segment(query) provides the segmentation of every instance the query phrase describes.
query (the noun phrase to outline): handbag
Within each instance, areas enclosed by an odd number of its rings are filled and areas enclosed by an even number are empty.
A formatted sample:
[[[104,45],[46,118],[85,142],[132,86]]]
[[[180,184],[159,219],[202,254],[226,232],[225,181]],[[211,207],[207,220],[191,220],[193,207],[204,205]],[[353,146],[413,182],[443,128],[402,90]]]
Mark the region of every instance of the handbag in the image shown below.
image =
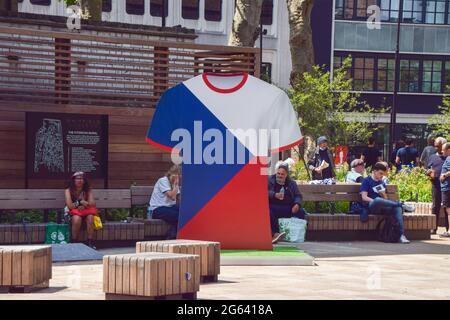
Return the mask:
[[[305,220],[294,217],[290,218],[284,218],[278,219],[280,232],[284,232],[285,236],[284,240],[289,242],[300,243],[305,241],[305,235],[307,227],[307,221]]]
[[[98,215],[95,215],[93,219],[93,223],[94,229],[95,230],[97,231],[102,229],[103,227],[103,225],[101,219]]]

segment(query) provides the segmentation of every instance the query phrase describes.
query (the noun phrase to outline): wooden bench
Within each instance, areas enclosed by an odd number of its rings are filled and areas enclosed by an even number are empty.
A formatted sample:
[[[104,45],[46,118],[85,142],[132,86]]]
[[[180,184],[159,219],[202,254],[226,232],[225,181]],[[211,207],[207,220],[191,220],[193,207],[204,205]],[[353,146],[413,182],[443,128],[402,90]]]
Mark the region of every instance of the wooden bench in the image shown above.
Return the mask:
[[[213,282],[217,282],[220,271],[220,242],[214,242],[191,240],[165,240],[163,241],[154,241],[140,242],[136,243],[136,253],[149,252],[166,252],[170,253],[193,254],[200,256],[200,275],[202,283]]]
[[[52,257],[51,246],[0,246],[0,292],[29,292],[37,289],[48,288],[50,280],[52,276]]]
[[[370,214],[368,223],[361,223],[359,215],[343,214],[318,214],[314,213],[307,216],[308,224],[306,236],[306,240],[323,241],[364,240],[374,240],[378,237],[375,232],[378,221],[384,217]],[[359,184],[314,185],[299,184],[299,189],[302,194],[304,201],[317,202],[360,201]],[[425,239],[430,239],[431,231],[434,227],[435,223],[435,216],[431,214],[404,213],[405,235],[409,238],[414,240]],[[387,195],[389,199],[399,201],[398,189],[396,185],[387,185]]]
[[[200,283],[200,257],[197,255],[177,254],[156,252],[147,252],[147,253],[106,256],[103,259],[103,288],[106,300],[125,299],[147,299],[151,300],[166,299],[196,299]]]
[[[134,221],[138,221],[145,224],[145,239],[148,240],[160,239],[165,237],[169,231],[170,225],[164,221],[159,219],[134,219]],[[138,207],[145,207],[146,211],[153,190],[153,186],[131,186],[131,204],[133,208]]]
[[[22,210],[37,209],[44,210],[44,221],[48,221],[48,209],[55,209],[59,211],[59,216],[57,220],[61,221],[63,207],[65,202],[64,194],[64,190],[58,189],[0,189],[0,210]],[[139,223],[106,222],[103,229],[95,232],[95,239],[101,241],[105,245],[120,241],[120,245],[133,245],[137,241],[144,240],[144,223]],[[24,224],[0,224],[0,244],[44,243],[45,237],[46,223],[29,223]],[[102,209],[122,208],[127,209],[131,209],[131,191],[128,189],[93,189],[97,208]],[[84,228],[81,234],[81,240],[86,240],[87,236]]]

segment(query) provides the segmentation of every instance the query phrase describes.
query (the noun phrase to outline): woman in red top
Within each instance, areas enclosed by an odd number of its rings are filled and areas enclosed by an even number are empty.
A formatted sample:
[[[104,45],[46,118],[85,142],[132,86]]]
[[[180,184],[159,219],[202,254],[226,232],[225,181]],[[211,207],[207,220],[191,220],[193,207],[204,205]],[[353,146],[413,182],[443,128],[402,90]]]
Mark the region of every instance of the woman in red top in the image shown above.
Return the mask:
[[[95,249],[93,242],[94,229],[93,224],[93,218],[97,213],[94,197],[88,181],[83,172],[77,172],[72,175],[69,186],[65,191],[65,199],[66,205],[69,209],[69,212],[71,216],[72,226],[72,240],[77,241],[78,239],[83,219],[87,220],[86,221],[88,237],[88,241],[87,245]]]

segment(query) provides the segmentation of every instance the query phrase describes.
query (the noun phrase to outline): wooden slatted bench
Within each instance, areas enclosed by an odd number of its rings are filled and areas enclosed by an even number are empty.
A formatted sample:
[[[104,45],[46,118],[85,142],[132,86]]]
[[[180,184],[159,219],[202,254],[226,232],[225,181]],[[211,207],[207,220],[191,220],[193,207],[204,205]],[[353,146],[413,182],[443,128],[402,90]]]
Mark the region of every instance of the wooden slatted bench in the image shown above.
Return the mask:
[[[29,292],[37,289],[48,288],[50,280],[52,276],[52,257],[51,246],[0,246],[0,292]]]
[[[197,255],[177,254],[157,252],[146,252],[148,253],[131,254],[108,256],[104,256],[103,261],[103,288],[106,300],[125,299],[146,299],[150,300],[167,299],[196,299],[200,283],[200,257]]]
[[[21,210],[38,209],[42,210],[55,209],[61,211],[64,206],[64,190],[58,189],[0,189],[0,210]],[[100,242],[99,247],[110,245],[134,245],[136,241],[140,241],[144,240],[144,223],[137,223],[106,222],[103,229],[95,232],[94,238]],[[28,224],[0,224],[0,244],[15,244],[38,243],[44,243],[45,237],[46,223]],[[131,191],[128,189],[93,189],[96,203],[98,209],[122,208],[131,209]],[[87,236],[83,226],[81,237],[82,240],[86,240]]]
[[[141,222],[145,224],[145,240],[151,240],[160,239],[165,237],[169,231],[170,225],[164,221],[159,219],[133,219],[136,221]],[[153,186],[131,186],[131,203],[132,207],[143,207],[147,208],[151,195],[153,191]]]
[[[164,240],[162,241],[154,241],[140,242],[136,243],[136,253],[149,252],[166,252],[170,253],[193,254],[200,256],[200,275],[202,283],[211,282],[217,282],[220,271],[220,242],[214,242],[191,240]]]
[[[370,214],[368,223],[361,223],[359,215],[343,214],[310,214],[307,216],[308,226],[306,236],[306,240],[321,241],[363,240],[376,240],[377,236],[375,231],[378,221],[383,217]],[[314,185],[299,184],[299,189],[302,194],[304,201],[319,202],[356,201],[360,201],[359,184]],[[405,236],[413,240],[430,239],[432,230],[435,224],[435,216],[431,214],[415,213],[404,213]],[[398,189],[396,185],[387,185],[387,195],[389,199],[398,201],[399,197],[398,193]]]

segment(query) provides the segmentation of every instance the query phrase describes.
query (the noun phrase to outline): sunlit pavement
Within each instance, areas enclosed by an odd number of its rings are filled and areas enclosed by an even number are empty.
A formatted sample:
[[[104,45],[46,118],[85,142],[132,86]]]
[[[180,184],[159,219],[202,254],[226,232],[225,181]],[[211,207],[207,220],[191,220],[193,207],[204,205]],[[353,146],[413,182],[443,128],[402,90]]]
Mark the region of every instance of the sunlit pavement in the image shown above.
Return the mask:
[[[201,285],[198,299],[385,299],[450,299],[450,239],[443,239],[433,235],[430,241],[414,241],[408,245],[373,242],[312,242],[304,243],[298,246],[315,257],[316,266],[301,267],[222,267],[218,283]],[[0,294],[0,299],[85,299],[89,300],[104,299],[102,288],[102,265],[100,261],[92,263],[53,264],[53,277],[50,283],[50,288],[30,294]],[[101,250],[106,254],[134,252],[134,248]]]

